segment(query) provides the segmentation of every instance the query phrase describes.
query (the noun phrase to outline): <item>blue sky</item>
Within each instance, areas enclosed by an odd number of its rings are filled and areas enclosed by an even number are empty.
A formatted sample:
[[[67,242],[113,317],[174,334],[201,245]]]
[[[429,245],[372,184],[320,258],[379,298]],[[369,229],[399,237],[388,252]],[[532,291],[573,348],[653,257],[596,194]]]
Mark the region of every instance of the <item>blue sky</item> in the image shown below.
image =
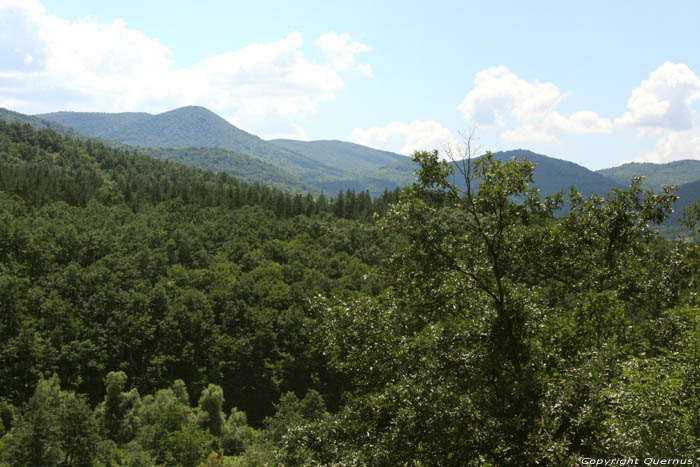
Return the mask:
[[[632,160],[666,161],[700,157],[700,31],[700,2],[483,2],[327,2],[148,1],[92,2],[65,0],[0,0],[0,106],[28,114],[62,110],[159,112],[190,104],[206,106],[241,128],[267,138],[342,139],[404,153],[419,149],[440,148],[474,129],[476,144],[483,150],[529,149],[597,169]]]

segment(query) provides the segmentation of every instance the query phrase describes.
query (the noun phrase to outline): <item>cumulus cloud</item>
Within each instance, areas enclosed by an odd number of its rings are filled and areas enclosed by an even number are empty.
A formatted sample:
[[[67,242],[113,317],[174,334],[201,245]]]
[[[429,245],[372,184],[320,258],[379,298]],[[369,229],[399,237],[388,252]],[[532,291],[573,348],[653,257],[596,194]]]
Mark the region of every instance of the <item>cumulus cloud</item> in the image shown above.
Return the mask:
[[[555,84],[538,81],[528,82],[519,78],[505,66],[497,66],[477,72],[474,83],[474,87],[461,102],[458,107],[465,121],[473,126],[489,128],[501,128],[520,125],[512,130],[505,130],[500,134],[503,139],[516,142],[536,141],[553,143],[559,140],[550,132],[569,133],[608,133],[614,127],[609,119],[601,118],[595,112],[587,110],[575,112],[567,118],[557,111],[557,107],[566,97]]]
[[[677,160],[690,159],[696,159],[700,160],[700,127],[694,127],[687,130],[679,131],[665,131],[658,138],[653,149],[642,154],[634,161],[639,162],[646,162],[663,163]]]
[[[645,128],[662,128],[674,130],[688,130],[694,125],[694,119],[691,104],[700,98],[700,80],[687,65],[667,62],[652,72],[647,80],[642,81],[641,85],[632,92],[627,104],[627,111],[615,121],[619,126]]]
[[[698,114],[693,109],[693,104],[700,99],[700,79],[687,65],[667,62],[651,72],[648,79],[642,81],[638,88],[634,89],[627,103],[627,111],[620,117],[616,119],[616,124],[622,127],[638,128],[638,139],[656,139],[653,149],[641,154],[635,161],[654,162],[660,163],[683,159],[700,159],[700,127],[698,123]]]
[[[299,133],[295,119],[312,112],[323,102],[331,101],[344,86],[342,74],[354,70],[364,75],[371,75],[369,64],[356,64],[356,55],[370,51],[370,46],[354,41],[348,33],[330,33],[322,35],[315,43],[322,51],[325,60],[314,62],[305,55],[305,43],[300,33],[296,31],[279,40],[263,44],[252,44],[237,50],[206,58],[192,67],[177,68],[168,47],[119,21],[101,23],[94,18],[68,21],[49,14],[37,0],[0,0],[0,89],[5,103],[19,103],[12,109],[30,113],[58,110],[125,111],[133,110],[158,112],[184,105],[202,105],[210,108],[236,124],[259,133]]]
[[[369,52],[372,48],[365,44],[359,42],[353,41],[348,33],[344,33],[338,34],[332,31],[322,35],[316,40],[316,44],[339,72],[354,69],[365,75],[371,75],[372,71],[370,66],[366,64],[362,64],[356,65],[356,61],[355,57],[358,53]]]
[[[560,142],[558,138],[548,133],[533,125],[525,125],[512,130],[505,131],[500,134],[501,138],[507,141],[514,142],[539,142],[543,143],[556,144]]]
[[[402,154],[409,155],[418,150],[424,150],[431,151],[435,149],[442,150],[447,145],[452,145],[457,143],[449,130],[436,121],[414,121],[408,124],[398,121],[394,121],[383,127],[375,126],[366,129],[356,128],[352,130],[350,141],[379,149],[387,150]]]

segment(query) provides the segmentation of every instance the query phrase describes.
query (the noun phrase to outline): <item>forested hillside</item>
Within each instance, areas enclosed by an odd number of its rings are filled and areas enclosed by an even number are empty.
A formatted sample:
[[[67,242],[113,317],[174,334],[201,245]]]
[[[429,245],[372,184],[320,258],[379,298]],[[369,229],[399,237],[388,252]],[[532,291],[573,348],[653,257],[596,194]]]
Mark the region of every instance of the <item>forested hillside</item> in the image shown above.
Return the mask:
[[[30,124],[33,128],[38,130],[45,129],[51,129],[57,133],[70,136],[76,138],[81,136],[81,134],[73,128],[50,120],[46,120],[38,117],[27,115],[0,107],[0,120],[9,123],[13,123]]]
[[[521,159],[478,158],[463,175],[432,153],[415,153],[416,181],[407,188],[372,199],[367,192],[344,191],[333,197],[290,194],[266,186],[243,183],[228,175],[183,166],[17,124],[0,124],[0,465],[190,466],[301,465],[574,465],[581,457],[698,458],[700,451],[700,386],[699,247],[660,239],[651,228],[670,214],[675,194],[646,191],[637,181],[604,197],[584,196],[574,189],[567,195],[569,211],[555,218],[565,198],[560,194],[543,198],[532,188],[534,164]],[[695,224],[700,208],[686,222]]]
[[[125,372],[129,386],[145,396],[184,380],[195,402],[210,383],[224,388],[226,414],[235,406],[247,414],[249,423],[259,427],[264,417],[271,415],[280,396],[291,390],[303,396],[311,386],[322,392],[330,405],[339,403],[338,383],[320,350],[308,343],[308,301],[319,294],[348,297],[378,293],[382,283],[368,280],[368,275],[391,250],[391,243],[372,226],[360,221],[386,209],[394,194],[372,201],[367,193],[346,192],[329,200],[242,183],[230,177],[130,154],[89,141],[74,141],[53,133],[0,122],[0,291],[3,319],[0,325],[0,398],[3,408],[2,453],[14,453],[8,463],[24,458],[20,465],[54,465],[68,455],[67,447],[51,449],[58,441],[25,431],[36,414],[8,407],[32,407],[34,389],[43,376],[59,375],[62,390],[78,393],[78,408],[93,407],[105,398],[107,374]],[[117,442],[97,449],[104,460],[133,451],[119,447],[127,438],[95,431],[96,437]],[[157,460],[160,452],[151,443],[143,449]],[[29,438],[47,447],[32,452]],[[50,404],[45,398],[36,404]]]
[[[11,121],[33,123],[37,129],[55,125],[60,133],[73,128],[73,135],[85,134],[123,145],[154,156],[193,166],[227,173],[251,182],[259,182],[292,191],[337,193],[342,190],[369,191],[373,196],[414,183],[417,166],[410,158],[394,153],[342,141],[302,141],[283,139],[265,141],[232,125],[214,113],[202,107],[185,107],[156,115],[144,113],[122,113],[58,112],[31,117],[8,111],[0,114]],[[626,187],[633,177],[645,176],[645,186],[661,192],[664,185],[680,185],[700,179],[700,162],[688,160],[662,164],[646,164],[632,163],[594,172],[575,163],[521,149],[494,153],[496,159],[525,158],[535,163],[534,182],[543,195],[567,190],[574,184],[583,195],[604,195],[614,188]],[[674,216],[662,229],[665,235],[671,237],[682,233],[675,222],[679,216]],[[677,211],[695,200],[682,197]]]
[[[265,141],[257,136],[243,131],[209,110],[199,106],[189,106],[154,115],[138,113],[105,114],[74,112],[58,112],[37,116],[66,125],[72,125],[76,129],[91,136],[119,142],[133,146],[148,147],[183,148],[194,147],[219,148],[254,156],[296,175],[311,173],[322,173],[328,175],[340,175],[342,171],[323,163]]]
[[[295,190],[303,186],[304,191],[322,191],[334,193],[340,190],[369,191],[375,196],[380,194],[387,188],[391,189],[413,183],[413,168],[408,176],[392,169],[392,163],[402,159],[410,164],[410,158],[386,151],[381,151],[356,144],[339,141],[313,141],[277,140],[267,141],[236,127],[204,107],[189,106],[155,115],[140,113],[120,113],[112,114],[81,112],[57,112],[30,117],[69,126],[90,136],[134,147],[143,147],[145,153],[157,152],[152,148],[160,148],[159,154],[173,155],[173,150],[188,148],[188,153],[197,155],[189,164],[242,175],[249,175],[237,160],[227,162],[210,160],[212,149],[231,151],[257,158],[262,164],[274,166],[286,179],[285,184]],[[291,181],[293,179],[302,180],[303,184]],[[209,152],[199,150],[208,147]],[[382,175],[377,175],[379,168]]]
[[[622,184],[627,184],[634,177],[645,177],[645,185],[658,191],[661,191],[664,185],[675,185],[679,186],[688,183],[700,180],[700,161],[696,160],[681,160],[662,164],[650,163],[628,163],[615,167],[599,170],[599,173]]]
[[[313,184],[306,182],[291,174],[259,159],[244,154],[217,148],[185,148],[179,149],[158,147],[154,148],[120,146],[158,159],[165,160],[180,164],[226,174],[247,182],[258,183],[279,189],[288,193],[309,193],[318,194],[322,191]]]
[[[386,151],[377,150],[357,144],[341,141],[301,141],[286,139],[277,139],[269,141],[276,145],[307,156],[316,160],[349,172],[363,172],[380,169],[397,161],[410,161],[409,157]]]

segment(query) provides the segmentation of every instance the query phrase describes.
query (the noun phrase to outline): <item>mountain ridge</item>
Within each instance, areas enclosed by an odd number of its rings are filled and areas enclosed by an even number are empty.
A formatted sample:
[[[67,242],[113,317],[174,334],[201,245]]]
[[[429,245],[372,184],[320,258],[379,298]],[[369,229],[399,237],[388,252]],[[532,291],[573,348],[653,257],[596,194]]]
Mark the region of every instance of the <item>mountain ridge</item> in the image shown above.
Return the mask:
[[[618,166],[599,170],[597,172],[619,182],[629,183],[631,178],[640,176],[645,177],[644,185],[657,191],[660,191],[664,185],[681,185],[695,181],[700,179],[700,161],[691,159],[686,159],[660,164],[647,162],[645,163],[633,162],[622,164]]]
[[[92,117],[104,120],[103,114],[96,114],[77,112],[59,112],[51,114],[41,114],[36,116],[65,124],[70,121],[77,125],[75,129],[89,135],[140,147],[163,147],[181,149],[189,147],[218,148],[246,154],[265,160],[298,176],[306,171],[323,170],[332,174],[337,173],[335,169],[308,158],[303,155],[281,148],[235,126],[213,112],[201,106],[187,106],[156,114],[149,114],[134,121],[124,121],[119,125],[109,128],[91,123]],[[116,115],[134,115],[128,113]]]
[[[258,169],[254,164],[208,150],[216,148],[249,156],[263,163],[260,167],[275,167],[266,176],[280,184],[284,173],[297,182],[287,183],[286,188],[295,189],[312,187],[331,193],[349,189],[360,191],[369,190],[374,196],[386,189],[391,189],[413,183],[415,166],[409,157],[340,140],[301,141],[288,139],[266,140],[236,127],[206,108],[197,106],[188,106],[153,115],[143,112],[106,113],[60,112],[21,117],[44,127],[56,126],[57,131],[71,131],[138,147],[145,153],[160,153],[155,157],[164,157],[170,151],[170,160],[246,177]],[[700,178],[700,161],[677,161],[666,165],[633,163],[594,172],[576,163],[539,154],[525,149],[494,152],[494,157],[504,160],[512,157],[526,158],[535,163],[535,183],[543,195],[552,194],[574,185],[585,195],[607,193],[613,189],[627,186],[631,176],[647,176],[647,186],[659,190],[661,180],[666,184],[683,184]],[[211,158],[202,157],[193,148],[205,148]],[[10,116],[16,120],[23,114],[15,113]],[[697,178],[694,170],[688,170],[688,165],[698,169]],[[74,123],[78,128],[68,127],[65,123]]]

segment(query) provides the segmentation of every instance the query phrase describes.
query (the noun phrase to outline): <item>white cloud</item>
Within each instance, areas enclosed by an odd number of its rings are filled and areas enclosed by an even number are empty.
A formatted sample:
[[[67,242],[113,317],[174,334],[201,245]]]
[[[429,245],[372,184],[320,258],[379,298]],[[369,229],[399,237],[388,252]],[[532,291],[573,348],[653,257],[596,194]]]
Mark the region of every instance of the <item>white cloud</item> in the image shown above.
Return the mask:
[[[700,127],[696,126],[687,130],[679,131],[670,131],[666,130],[663,135],[657,139],[654,149],[643,154],[635,160],[638,162],[648,162],[663,163],[677,160],[688,159],[695,159],[700,160]]]
[[[524,125],[526,126],[519,127],[513,130],[505,131],[500,134],[501,138],[507,141],[514,142],[537,142],[553,144],[559,143],[558,138],[532,125]]]
[[[367,75],[371,75],[372,71],[370,66],[366,64],[355,65],[355,56],[359,53],[369,52],[372,48],[365,44],[359,42],[353,41],[348,33],[338,34],[332,31],[320,36],[315,43],[338,71],[345,71],[355,69],[361,73]]]
[[[370,51],[369,46],[352,40],[348,33],[329,33],[321,36],[316,43],[326,59],[314,63],[304,53],[304,41],[300,33],[296,31],[279,40],[263,44],[252,44],[237,50],[206,58],[190,68],[177,68],[170,50],[162,43],[128,27],[124,22],[100,23],[94,18],[69,21],[48,14],[40,3],[34,0],[0,0],[0,91],[5,102],[23,103],[12,110],[33,113],[58,110],[123,111],[132,110],[158,112],[185,105],[202,105],[212,109],[239,126],[260,133],[299,133],[295,123],[298,118],[315,111],[321,103],[331,101],[344,86],[342,74],[352,70],[371,77],[371,66],[356,63],[356,55]]]
[[[648,79],[643,81],[640,86],[632,92],[627,104],[628,110],[616,122],[619,126],[646,128],[662,128],[676,130],[687,130],[693,126],[694,121],[691,104],[700,98],[700,80],[687,65],[667,62],[652,72]]]
[[[555,110],[542,119],[542,126],[546,129],[557,130],[566,133],[576,133],[580,134],[591,133],[609,133],[613,128],[612,122],[608,119],[601,118],[594,111],[579,111],[574,113],[568,118],[564,117]]]
[[[687,65],[666,62],[651,72],[648,79],[642,81],[639,87],[633,90],[627,104],[627,111],[620,117],[616,119],[616,124],[622,127],[638,128],[637,136],[641,139],[656,139],[654,148],[638,156],[635,161],[660,163],[683,159],[700,159],[700,127],[698,123],[698,114],[692,108],[693,103],[700,100],[700,79]]]
[[[611,121],[600,117],[593,111],[579,111],[566,118],[557,111],[557,107],[567,97],[553,84],[538,81],[528,82],[519,78],[506,67],[499,66],[480,71],[476,75],[473,88],[458,106],[465,121],[471,125],[479,127],[509,128],[519,125],[516,129],[502,131],[501,136],[504,140],[521,142],[532,141],[555,143],[559,140],[550,132],[571,133],[609,133],[613,126]]]
[[[453,145],[457,143],[449,130],[436,121],[414,121],[408,124],[398,121],[394,121],[383,127],[374,126],[365,130],[358,128],[352,129],[350,141],[379,149],[387,150],[406,155],[411,155],[414,151],[421,150],[431,151],[435,149],[442,151],[446,145]]]

